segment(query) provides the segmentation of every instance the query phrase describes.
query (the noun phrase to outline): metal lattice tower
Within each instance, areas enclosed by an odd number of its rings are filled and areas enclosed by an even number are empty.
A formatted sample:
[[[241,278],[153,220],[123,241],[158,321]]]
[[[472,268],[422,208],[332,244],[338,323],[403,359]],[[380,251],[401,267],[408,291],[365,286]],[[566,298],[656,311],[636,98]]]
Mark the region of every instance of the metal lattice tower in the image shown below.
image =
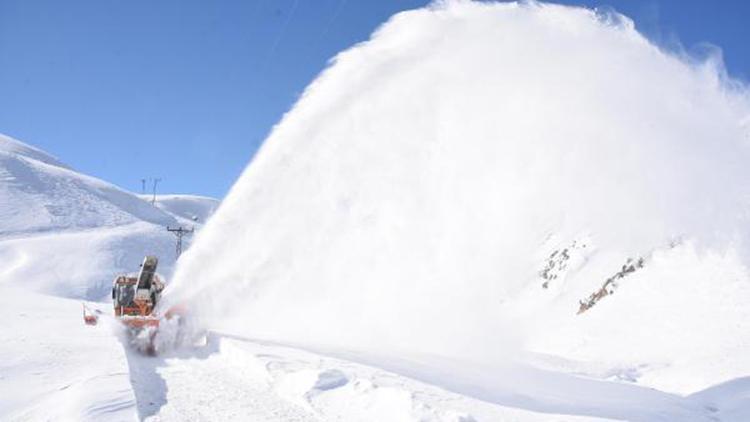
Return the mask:
[[[182,245],[183,237],[190,234],[194,233],[194,227],[189,228],[191,229],[186,229],[181,226],[177,228],[172,228],[168,226],[167,230],[172,233],[177,237],[176,248],[175,250],[176,254],[176,259],[178,259],[182,252]]]

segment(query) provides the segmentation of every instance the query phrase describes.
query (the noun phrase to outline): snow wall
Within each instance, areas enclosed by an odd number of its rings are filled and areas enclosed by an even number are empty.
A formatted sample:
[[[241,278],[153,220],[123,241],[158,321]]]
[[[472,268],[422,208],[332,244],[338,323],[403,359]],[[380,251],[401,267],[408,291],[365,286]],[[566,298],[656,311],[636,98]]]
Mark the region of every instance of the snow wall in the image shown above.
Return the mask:
[[[599,324],[645,324],[656,337],[674,332],[684,315],[659,316],[659,304],[642,304],[644,321],[636,321],[639,298],[614,314],[605,313],[619,302],[617,295],[602,300],[601,308],[576,316],[579,301],[619,269],[627,257],[646,257],[688,243],[695,258],[715,254],[732,263],[745,283],[743,237],[747,235],[748,175],[748,97],[744,87],[726,77],[720,59],[697,60],[661,50],[638,33],[626,17],[580,8],[534,3],[488,3],[448,1],[395,15],[365,42],[339,54],[278,124],[189,251],[182,258],[167,296],[169,303],[187,301],[207,325],[245,336],[296,344],[397,355],[432,354],[497,362],[528,344],[527,320],[542,318],[540,339],[551,332],[557,319],[580,325],[602,314],[612,318]],[[580,256],[579,270],[560,287],[542,289],[540,272],[550,251],[576,240],[589,243],[590,254]],[[609,328],[601,342],[618,354],[621,331]],[[681,275],[663,267],[649,282],[653,286]],[[635,281],[619,290],[638,294]],[[659,319],[673,318],[671,329],[659,325]],[[673,346],[684,350],[694,343],[688,339]],[[588,349],[583,359],[599,353]]]

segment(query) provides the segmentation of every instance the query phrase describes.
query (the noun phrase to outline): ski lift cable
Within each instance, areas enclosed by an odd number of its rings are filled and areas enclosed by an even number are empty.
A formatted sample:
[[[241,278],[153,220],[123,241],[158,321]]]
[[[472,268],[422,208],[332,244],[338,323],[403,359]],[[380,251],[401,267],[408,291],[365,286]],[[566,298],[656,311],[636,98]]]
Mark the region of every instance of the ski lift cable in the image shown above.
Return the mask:
[[[311,42],[311,46],[306,51],[307,58],[317,61],[318,58],[316,54],[320,46],[343,11],[349,0],[338,0],[338,2],[330,17],[326,22],[322,30],[315,37],[314,41]]]
[[[287,31],[288,26],[292,19],[299,4],[299,0],[294,0],[290,11],[280,30],[270,48],[262,67],[266,67],[265,65],[269,63],[276,52],[276,50],[281,41],[284,37]]]
[[[338,4],[331,17],[326,24],[323,30],[318,37],[318,41],[326,36],[330,30],[334,23],[342,12],[344,8],[348,1],[349,0],[339,0]]]

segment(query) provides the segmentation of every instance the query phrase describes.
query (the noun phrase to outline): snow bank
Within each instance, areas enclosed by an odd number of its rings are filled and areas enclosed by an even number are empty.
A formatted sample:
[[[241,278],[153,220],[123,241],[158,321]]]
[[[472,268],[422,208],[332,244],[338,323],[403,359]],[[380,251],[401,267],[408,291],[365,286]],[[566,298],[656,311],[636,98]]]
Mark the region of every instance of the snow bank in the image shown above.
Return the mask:
[[[746,235],[748,190],[748,96],[743,87],[728,82],[716,60],[695,63],[660,50],[638,34],[626,17],[555,5],[450,1],[395,15],[366,42],[339,54],[273,131],[190,250],[182,257],[167,297],[171,302],[188,301],[206,324],[249,336],[299,344],[400,355],[440,354],[461,360],[502,362],[518,347],[605,361],[612,350],[625,350],[616,359],[638,363],[639,350],[652,361],[668,361],[675,348],[698,348],[703,340],[672,336],[676,330],[690,330],[690,305],[707,293],[699,289],[658,298],[676,305],[663,322],[657,302],[626,333],[641,329],[673,346],[652,351],[650,343],[600,335],[606,346],[591,348],[587,335],[618,323],[619,313],[595,308],[577,317],[578,302],[618,271],[628,257],[644,257],[648,266],[654,252],[690,241],[700,261],[705,253],[739,255],[730,261],[743,284],[746,259],[740,241]],[[588,243],[571,270],[544,290],[539,275],[550,253],[576,241]],[[640,299],[649,293],[637,287],[662,282],[678,264],[655,271],[620,301],[618,295],[602,300],[602,309],[618,302],[622,312],[637,313]],[[747,289],[738,289],[745,297],[712,296],[699,306],[733,308],[750,299]],[[548,336],[561,326],[578,337],[568,342],[560,335],[547,342],[527,338]],[[713,289],[738,281],[717,277]]]
[[[0,336],[0,419],[16,421],[56,420],[65,421],[132,420],[136,418],[135,399],[127,370],[126,356],[120,341],[111,333],[115,330],[102,319],[100,324],[94,327],[82,324],[81,303],[77,301],[36,294],[0,283],[0,294],[3,299],[0,315],[3,325]]]
[[[0,271],[0,282],[55,296],[110,302],[112,282],[117,275],[137,272],[145,255],[156,255],[160,257],[159,273],[171,275],[175,261],[173,236],[162,227],[142,222],[123,226],[65,233],[57,232],[0,241],[0,258],[5,265]]]

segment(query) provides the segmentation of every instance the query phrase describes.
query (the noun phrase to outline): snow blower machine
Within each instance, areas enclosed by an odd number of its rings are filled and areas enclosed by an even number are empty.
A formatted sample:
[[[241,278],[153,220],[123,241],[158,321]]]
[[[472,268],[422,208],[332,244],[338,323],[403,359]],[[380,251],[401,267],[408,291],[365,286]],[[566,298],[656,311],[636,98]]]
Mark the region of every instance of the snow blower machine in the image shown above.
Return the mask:
[[[120,275],[115,278],[112,289],[112,298],[114,310],[114,316],[127,328],[130,342],[143,352],[152,355],[156,353],[154,337],[160,324],[160,319],[154,312],[164,288],[164,283],[156,272],[158,261],[156,256],[146,256],[137,275]],[[100,311],[92,312],[84,303],[84,322],[89,325],[97,325]]]
[[[153,313],[154,309],[159,301],[164,284],[156,273],[158,259],[154,256],[146,256],[137,277],[123,275],[117,276],[113,283],[112,296],[115,316],[119,318],[126,326],[136,329],[147,327],[155,327],[159,326],[159,320]]]

